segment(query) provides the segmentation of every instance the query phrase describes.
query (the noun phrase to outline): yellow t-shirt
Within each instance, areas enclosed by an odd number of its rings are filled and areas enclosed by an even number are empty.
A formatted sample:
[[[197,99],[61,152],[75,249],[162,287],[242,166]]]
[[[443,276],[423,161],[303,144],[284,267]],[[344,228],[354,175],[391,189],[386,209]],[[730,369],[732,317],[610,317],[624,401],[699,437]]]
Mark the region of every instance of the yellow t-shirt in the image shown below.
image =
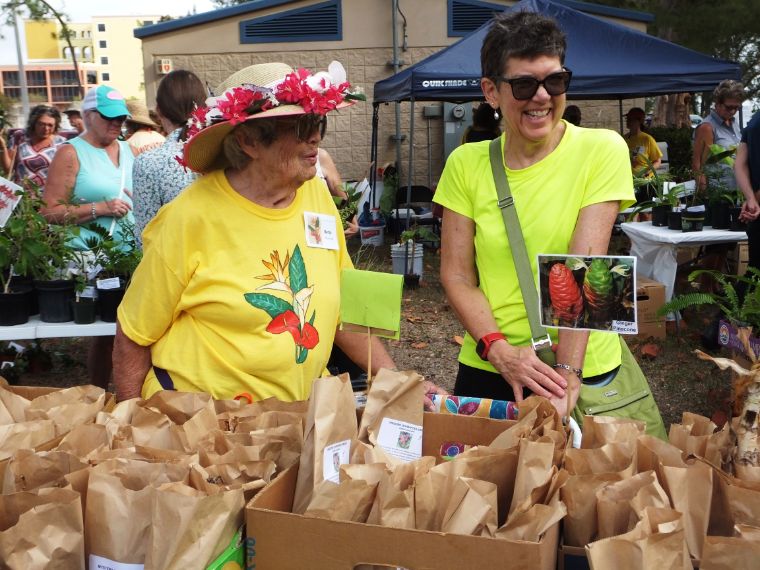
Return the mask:
[[[630,154],[631,171],[635,174],[646,168],[647,164],[644,157],[648,158],[650,162],[654,162],[662,157],[662,153],[656,143],[655,139],[650,135],[642,131],[635,135],[626,135],[625,138]],[[645,176],[652,176],[652,172],[648,172]]]
[[[319,213],[336,217],[336,227],[340,230],[339,215],[326,187],[314,178],[298,189],[294,202],[284,209],[270,209],[256,205],[233,190],[222,171],[215,171],[197,180],[160,211],[143,232],[144,255],[117,313],[124,334],[139,345],[151,347],[152,364],[167,371],[177,390],[207,392],[219,399],[228,399],[246,391],[258,399],[273,397],[286,401],[307,399],[313,379],[324,374],[339,318],[340,292],[340,272],[351,265],[342,231],[337,232],[338,250],[307,246],[304,212]],[[147,375],[142,391],[145,398],[161,389],[153,368]]]
[[[580,210],[592,204],[609,201],[620,201],[620,208],[625,209],[635,201],[626,147],[622,137],[610,130],[580,128],[566,122],[566,130],[557,148],[540,162],[519,170],[506,169],[511,191],[524,236],[534,278],[537,282],[537,254],[567,254]],[[434,197],[435,202],[475,222],[475,252],[480,288],[488,300],[499,328],[514,346],[530,345],[530,329],[502,216],[497,204],[497,196],[489,160],[489,141],[460,146],[449,156]],[[606,372],[621,364],[621,351],[617,333],[591,332],[584,364],[584,375],[588,377]],[[479,358],[475,351],[476,341],[467,333],[458,360],[468,366],[495,372],[492,364]],[[557,329],[548,329],[553,340],[557,341]]]

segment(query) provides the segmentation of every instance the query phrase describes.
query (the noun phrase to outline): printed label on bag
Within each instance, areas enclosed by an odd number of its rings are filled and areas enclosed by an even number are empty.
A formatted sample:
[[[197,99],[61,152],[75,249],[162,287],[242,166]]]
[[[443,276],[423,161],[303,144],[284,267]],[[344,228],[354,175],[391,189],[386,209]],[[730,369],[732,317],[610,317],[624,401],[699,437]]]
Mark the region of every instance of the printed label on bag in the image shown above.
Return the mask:
[[[310,247],[338,250],[338,239],[336,217],[329,215],[310,212],[304,212],[305,234],[306,243]]]
[[[386,453],[403,461],[408,462],[419,459],[422,455],[422,426],[396,420],[385,417],[382,421],[378,435],[378,444]]]
[[[622,334],[637,334],[638,331],[636,322],[626,321],[612,320],[611,329],[614,333],[615,332]]]
[[[144,564],[119,563],[103,557],[91,554],[89,555],[89,566],[90,570],[144,570]]]
[[[350,459],[350,448],[351,440],[346,440],[329,445],[325,448],[323,454],[323,478],[335,483],[339,483],[339,472],[341,464],[348,464]]]
[[[119,277],[113,277],[115,278],[99,279],[96,282],[97,289],[104,290],[114,289],[118,289],[121,285]]]

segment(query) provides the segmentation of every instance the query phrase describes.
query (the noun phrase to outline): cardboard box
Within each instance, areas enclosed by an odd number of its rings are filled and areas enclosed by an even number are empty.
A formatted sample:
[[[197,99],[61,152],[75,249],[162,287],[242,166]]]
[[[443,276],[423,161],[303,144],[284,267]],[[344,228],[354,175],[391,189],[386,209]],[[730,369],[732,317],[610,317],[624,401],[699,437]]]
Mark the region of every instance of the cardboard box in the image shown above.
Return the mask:
[[[725,319],[719,320],[718,343],[722,346],[726,347],[732,351],[732,359],[736,360],[739,364],[748,369],[751,367],[751,362],[745,352],[744,346],[738,336],[738,330],[734,325]],[[760,338],[753,336],[749,337],[750,346],[756,355],[760,355]]]
[[[418,570],[461,570],[467,568],[514,568],[537,570],[554,570],[556,566],[559,530],[556,524],[536,543],[384,527],[373,525],[313,518],[291,513],[298,468],[297,464],[284,472],[253,499],[246,509],[248,567],[258,570],[299,570],[306,568],[313,570],[351,570],[360,564],[374,564]],[[425,413],[422,453],[435,455],[438,461],[441,444],[447,440],[471,444],[486,444],[514,422],[467,416]]]
[[[651,337],[658,339],[665,339],[666,333],[665,316],[658,316],[657,311],[665,304],[665,289],[664,285],[658,282],[637,274],[637,310],[638,338],[645,339]]]

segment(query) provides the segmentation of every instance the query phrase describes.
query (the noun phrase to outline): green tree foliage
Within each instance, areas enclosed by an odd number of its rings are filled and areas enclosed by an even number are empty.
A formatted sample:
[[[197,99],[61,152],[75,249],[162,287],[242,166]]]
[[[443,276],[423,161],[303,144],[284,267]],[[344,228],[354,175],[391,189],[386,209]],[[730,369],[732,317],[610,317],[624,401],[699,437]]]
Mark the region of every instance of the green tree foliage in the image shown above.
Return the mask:
[[[616,7],[651,12],[656,19],[650,24],[649,32],[659,37],[700,52],[741,63],[743,80],[750,98],[760,96],[760,2],[743,0],[723,0],[719,2],[704,0],[594,0],[598,3]]]

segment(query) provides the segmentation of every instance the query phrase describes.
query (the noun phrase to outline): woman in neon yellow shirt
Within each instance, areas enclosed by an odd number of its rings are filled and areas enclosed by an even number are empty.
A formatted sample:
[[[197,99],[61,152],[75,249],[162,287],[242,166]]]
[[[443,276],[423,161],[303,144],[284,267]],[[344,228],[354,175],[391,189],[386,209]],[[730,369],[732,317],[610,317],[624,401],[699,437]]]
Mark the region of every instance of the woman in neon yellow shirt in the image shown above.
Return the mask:
[[[487,102],[503,119],[504,133],[501,138],[503,160],[535,279],[537,253],[605,255],[617,212],[633,203],[634,197],[626,142],[611,130],[581,128],[562,120],[571,74],[564,66],[566,39],[554,20],[529,11],[497,16],[481,48],[482,79],[481,86]],[[557,348],[555,369],[542,362],[531,347],[530,328],[497,197],[489,159],[489,141],[459,146],[448,159],[434,198],[443,208],[441,278],[450,302],[468,332],[459,356],[460,365],[454,393],[461,395],[521,401],[527,391],[549,398],[561,414],[575,407],[583,377],[591,381],[609,376],[620,367],[625,348],[617,334],[569,330],[549,330]],[[662,421],[653,428],[663,437]]]
[[[144,257],[120,306],[114,356],[114,379],[119,399],[150,395],[161,389],[207,392],[222,400],[249,393],[255,400],[274,396],[282,400],[307,399],[313,379],[322,375],[334,340],[356,363],[367,367],[366,337],[337,330],[339,319],[341,269],[351,267],[337,210],[326,187],[315,176],[319,144],[326,130],[326,113],[348,105],[355,99],[342,67],[334,61],[328,73],[313,74],[278,63],[253,65],[229,77],[203,107],[192,114],[182,162],[194,171],[204,174],[161,210],[143,231]],[[395,366],[379,340],[373,339],[372,368]]]

